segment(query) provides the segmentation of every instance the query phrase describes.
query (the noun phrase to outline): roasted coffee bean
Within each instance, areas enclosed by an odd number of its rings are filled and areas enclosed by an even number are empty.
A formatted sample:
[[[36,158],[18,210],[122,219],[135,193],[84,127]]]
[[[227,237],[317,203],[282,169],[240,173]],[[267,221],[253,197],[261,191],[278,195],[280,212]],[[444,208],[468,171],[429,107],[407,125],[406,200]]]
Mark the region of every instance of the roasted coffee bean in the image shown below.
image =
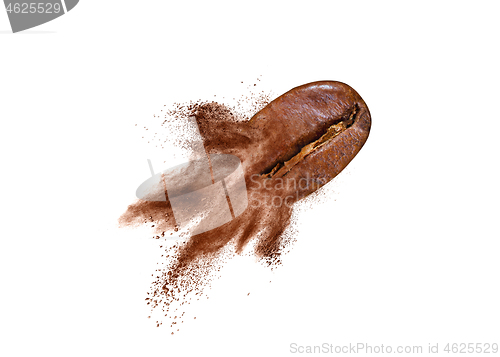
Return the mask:
[[[250,189],[263,186],[285,190],[285,194],[295,193],[296,200],[306,196],[327,183],[342,171],[361,149],[368,137],[371,124],[370,113],[365,103],[356,91],[344,83],[331,81],[320,81],[296,87],[274,100],[252,117],[250,121],[222,128],[218,128],[205,131],[205,143],[208,151],[236,154],[243,162],[248,185]],[[267,183],[262,180],[272,180]]]

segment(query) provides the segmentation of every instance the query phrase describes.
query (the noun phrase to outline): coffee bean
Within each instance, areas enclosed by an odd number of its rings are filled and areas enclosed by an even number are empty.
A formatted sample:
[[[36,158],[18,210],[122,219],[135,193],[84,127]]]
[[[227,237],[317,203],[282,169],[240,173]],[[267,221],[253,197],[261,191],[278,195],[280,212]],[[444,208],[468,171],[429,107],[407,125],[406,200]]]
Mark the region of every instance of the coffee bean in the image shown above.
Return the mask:
[[[278,97],[252,117],[250,121],[233,125],[230,130],[207,132],[206,146],[208,151],[214,150],[223,153],[230,152],[240,157],[245,169],[245,174],[249,188],[257,189],[262,186],[281,189],[287,195],[293,193],[296,200],[306,196],[324,185],[340,173],[356,155],[367,140],[371,124],[370,113],[365,103],[356,91],[344,83],[331,81],[322,81],[299,86]],[[213,140],[211,133],[216,133],[217,141]]]

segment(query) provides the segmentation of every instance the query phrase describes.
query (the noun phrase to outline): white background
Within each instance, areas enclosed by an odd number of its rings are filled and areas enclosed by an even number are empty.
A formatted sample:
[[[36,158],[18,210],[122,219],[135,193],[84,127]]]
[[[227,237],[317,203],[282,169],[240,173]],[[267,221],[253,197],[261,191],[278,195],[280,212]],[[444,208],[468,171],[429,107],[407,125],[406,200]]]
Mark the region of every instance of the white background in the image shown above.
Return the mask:
[[[498,138],[499,29],[497,2],[390,2],[386,1],[232,2],[103,1],[82,0],[72,11],[57,20],[18,34],[11,34],[6,12],[0,10],[0,100],[2,171],[0,337],[0,356],[285,356],[290,354],[290,343],[304,345],[364,343],[387,346],[436,344],[500,342]],[[231,260],[209,293],[210,299],[188,306],[182,329],[172,336],[167,324],[157,329],[144,302],[161,250],[146,230],[118,230],[116,220],[133,200],[136,187],[150,174],[145,158],[158,154],[152,146],[143,145],[141,127],[156,122],[152,115],[173,102],[241,96],[248,92],[247,85],[278,95],[296,86],[318,80],[339,80],[356,88],[370,108],[373,124],[366,146],[341,175],[326,187],[323,203],[304,207],[299,216],[297,242],[279,270],[271,272],[247,257]]]

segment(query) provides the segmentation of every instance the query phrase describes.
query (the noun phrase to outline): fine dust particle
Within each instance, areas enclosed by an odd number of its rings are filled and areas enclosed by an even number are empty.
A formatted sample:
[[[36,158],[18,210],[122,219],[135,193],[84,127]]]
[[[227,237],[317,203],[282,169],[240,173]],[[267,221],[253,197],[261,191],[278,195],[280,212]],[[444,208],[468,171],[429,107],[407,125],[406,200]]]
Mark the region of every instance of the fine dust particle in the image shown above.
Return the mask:
[[[251,294],[249,293],[246,295],[249,296]]]

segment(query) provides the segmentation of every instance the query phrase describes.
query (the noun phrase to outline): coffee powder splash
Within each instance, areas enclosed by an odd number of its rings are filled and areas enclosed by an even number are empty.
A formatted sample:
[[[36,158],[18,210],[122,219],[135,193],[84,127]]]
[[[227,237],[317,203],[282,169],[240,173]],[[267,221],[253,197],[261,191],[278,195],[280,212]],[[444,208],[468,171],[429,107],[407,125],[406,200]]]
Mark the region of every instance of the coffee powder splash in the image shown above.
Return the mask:
[[[253,253],[258,260],[272,269],[281,264],[281,257],[290,247],[294,240],[295,232],[293,225],[293,205],[286,204],[286,200],[294,190],[278,179],[271,179],[265,175],[252,175],[245,171],[245,180],[248,192],[248,206],[243,213],[224,225],[194,236],[186,237],[186,232],[179,231],[169,200],[161,202],[138,201],[130,205],[127,210],[119,219],[120,226],[127,227],[147,225],[153,229],[155,239],[167,238],[177,232],[186,241],[177,241],[173,246],[165,247],[165,254],[161,256],[165,261],[164,265],[153,274],[154,281],[146,299],[152,310],[161,310],[164,316],[171,319],[171,327],[174,331],[184,320],[183,305],[188,304],[194,299],[198,300],[204,295],[204,291],[218,275],[223,264],[235,254],[242,254],[249,245],[253,245]],[[248,158],[251,139],[245,135],[243,129],[251,115],[241,110],[241,102],[232,107],[214,101],[208,102],[199,101],[183,104],[174,104],[173,108],[165,111],[162,118],[164,124],[171,124],[195,117],[207,154],[233,154],[241,160],[244,169]],[[243,99],[256,113],[270,102],[271,96],[261,93],[252,95]],[[176,136],[177,145],[189,147],[193,137],[179,129]],[[156,323],[159,327],[162,323],[160,319]],[[158,140],[161,145],[161,136]],[[264,185],[266,179],[268,184]]]

